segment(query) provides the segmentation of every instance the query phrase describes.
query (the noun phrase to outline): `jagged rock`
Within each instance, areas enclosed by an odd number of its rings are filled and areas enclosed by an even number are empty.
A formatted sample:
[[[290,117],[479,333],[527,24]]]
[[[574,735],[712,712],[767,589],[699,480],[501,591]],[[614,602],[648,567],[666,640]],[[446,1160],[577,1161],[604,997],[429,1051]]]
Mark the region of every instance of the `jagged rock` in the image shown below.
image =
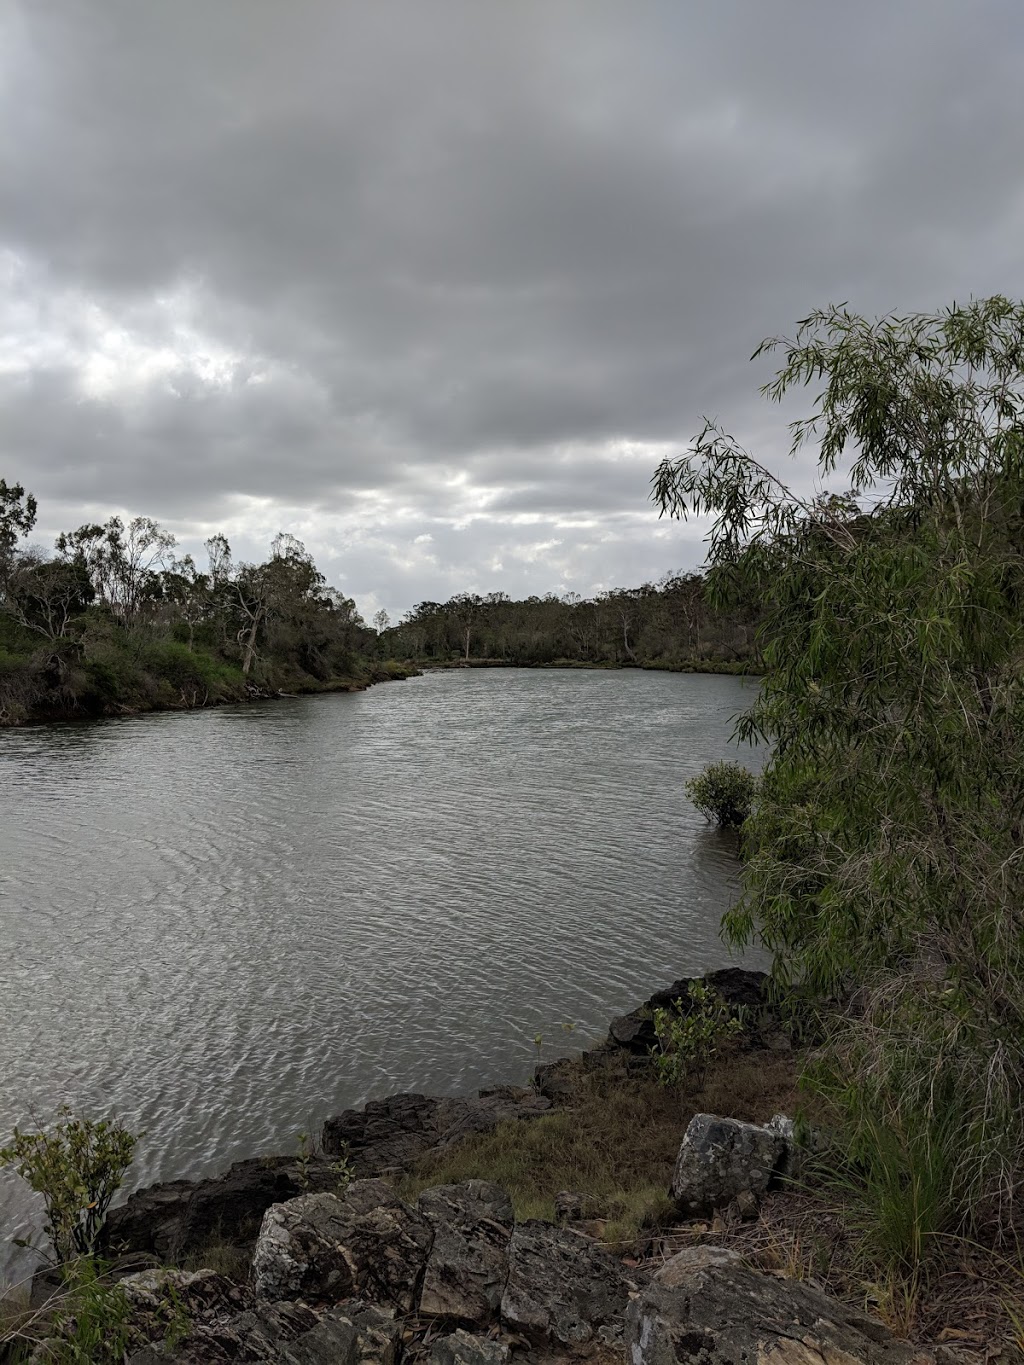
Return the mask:
[[[731,1264],[706,1264],[677,1275],[672,1286],[655,1281],[629,1307],[627,1315],[627,1348],[633,1365],[731,1365],[744,1360],[752,1365],[934,1365],[934,1356],[896,1341],[879,1322],[808,1285],[774,1278]]]
[[[670,1193],[682,1212],[692,1215],[707,1213],[726,1206],[743,1191],[758,1195],[766,1189],[784,1154],[786,1142],[776,1130],[709,1114],[696,1114],[689,1124],[678,1154]]]
[[[657,1043],[653,1022],[653,1011],[658,1008],[670,1008],[677,999],[681,1001],[683,1014],[687,1014],[689,1006],[688,991],[692,982],[701,981],[720,995],[727,1005],[762,1011],[765,1007],[765,988],[769,979],[766,973],[738,968],[727,968],[696,978],[683,978],[661,991],[657,992],[642,1006],[612,1021],[609,1031],[609,1038],[612,1043],[633,1052],[647,1054]]]
[[[506,1192],[497,1185],[473,1179],[463,1184],[428,1189],[421,1194],[417,1205],[433,1226],[434,1235],[424,1274],[419,1304],[419,1313],[486,1327],[497,1314],[508,1271],[508,1248],[514,1220],[512,1204]]]
[[[401,1326],[385,1312],[360,1301],[345,1301],[319,1314],[302,1303],[267,1304],[225,1317],[191,1319],[186,1337],[172,1346],[158,1339],[128,1357],[128,1365],[222,1365],[242,1361],[257,1365],[396,1365],[400,1352]]]
[[[450,1335],[437,1340],[432,1347],[429,1359],[430,1365],[506,1365],[510,1352],[506,1344],[495,1339],[476,1336],[460,1329]]]
[[[281,1355],[282,1365],[396,1365],[400,1355],[401,1329],[398,1323],[379,1308],[359,1302],[341,1304],[327,1311],[314,1328],[297,1338]]]
[[[506,1326],[535,1341],[548,1341],[567,1346],[591,1340],[601,1328],[620,1328],[630,1289],[620,1264],[583,1234],[531,1219],[516,1226],[509,1245],[509,1273],[501,1304],[501,1319]]]
[[[204,1311],[226,1307],[236,1311],[240,1303],[241,1291],[233,1282],[209,1269],[193,1271],[162,1267],[148,1269],[124,1276],[120,1281],[120,1288],[134,1309],[149,1310],[159,1309],[170,1303],[177,1303],[189,1311]]]
[[[654,1282],[667,1288],[677,1288],[681,1284],[687,1282],[694,1272],[712,1266],[724,1266],[742,1265],[742,1256],[734,1249],[712,1246],[695,1246],[683,1249],[667,1260],[654,1275]]]
[[[342,1198],[331,1194],[309,1195],[270,1207],[265,1216],[253,1257],[253,1284],[257,1297],[266,1301],[297,1297],[313,1301],[333,1301],[356,1295],[373,1303],[393,1306],[403,1313],[413,1310],[416,1288],[434,1238],[431,1224],[423,1215],[404,1204],[387,1183],[379,1180],[354,1181]]]
[[[199,1249],[214,1235],[241,1242],[254,1240],[266,1208],[308,1192],[329,1189],[338,1179],[326,1161],[311,1162],[303,1172],[294,1157],[281,1156],[250,1159],[233,1164],[225,1174],[205,1180],[167,1182],[138,1190],[108,1215],[106,1238],[109,1249],[151,1253],[166,1261]]]
[[[475,1133],[489,1132],[504,1120],[533,1118],[550,1110],[551,1101],[529,1088],[501,1087],[473,1097],[438,1097],[412,1093],[395,1095],[367,1103],[361,1110],[349,1110],[325,1122],[321,1144],[327,1157],[346,1156],[357,1175],[374,1175],[386,1168],[406,1169],[423,1154]]]

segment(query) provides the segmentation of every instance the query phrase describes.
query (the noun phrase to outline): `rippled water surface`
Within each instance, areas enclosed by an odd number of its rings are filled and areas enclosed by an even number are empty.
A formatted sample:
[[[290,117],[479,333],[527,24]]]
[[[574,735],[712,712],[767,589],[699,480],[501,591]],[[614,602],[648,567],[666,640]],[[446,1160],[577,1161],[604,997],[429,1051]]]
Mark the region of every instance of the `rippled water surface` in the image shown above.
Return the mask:
[[[608,1019],[679,975],[724,963],[716,925],[735,888],[737,865],[731,839],[706,827],[684,798],[683,781],[711,760],[733,755],[731,719],[750,700],[750,685],[729,677],[627,672],[477,670],[438,673],[362,693],[1,733],[0,745],[0,1133],[65,1101],[82,1110],[117,1114],[145,1132],[132,1182],[212,1172],[243,1156],[294,1147],[296,1132],[369,1097],[407,1088],[456,1093],[502,1079],[526,1079],[539,1031],[557,1056],[569,1021],[583,1040],[603,1033]],[[0,1237],[11,1235],[26,1210],[8,1180],[0,1190]]]

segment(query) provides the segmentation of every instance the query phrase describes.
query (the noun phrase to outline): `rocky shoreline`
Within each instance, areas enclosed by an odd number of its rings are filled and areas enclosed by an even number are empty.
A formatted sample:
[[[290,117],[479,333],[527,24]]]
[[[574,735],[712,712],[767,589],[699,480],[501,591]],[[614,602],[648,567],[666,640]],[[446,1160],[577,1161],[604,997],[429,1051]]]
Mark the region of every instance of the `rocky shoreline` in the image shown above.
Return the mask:
[[[682,979],[611,1024],[606,1042],[581,1056],[538,1067],[532,1087],[494,1086],[468,1098],[395,1094],[326,1120],[316,1155],[267,1157],[238,1162],[218,1178],[157,1184],[135,1192],[108,1217],[108,1253],[131,1315],[133,1347],[128,1365],[282,1362],[286,1365],[397,1365],[401,1359],[440,1365],[492,1365],[563,1360],[626,1361],[633,1365],[858,1365],[951,1365],[951,1360],[897,1342],[879,1323],[811,1285],[787,1281],[746,1267],[735,1250],[697,1243],[655,1264],[617,1256],[589,1235],[574,1191],[558,1197],[558,1222],[516,1218],[508,1193],[494,1182],[474,1179],[422,1190],[414,1200],[400,1197],[394,1182],[424,1159],[505,1124],[535,1122],[567,1105],[574,1075],[610,1061],[645,1068],[654,1007],[687,996],[688,979]],[[765,1125],[700,1113],[688,1124],[669,1191],[681,1221],[699,1215],[744,1217],[771,1186],[788,1177],[799,1157],[791,1121],[780,1115]],[[778,1021],[765,1000],[765,974],[730,968],[704,978],[732,1007],[744,1007],[753,1050],[785,1046]],[[183,1259],[200,1257],[213,1236],[241,1248],[249,1271],[243,1283],[209,1269],[182,1270]],[[33,1286],[37,1306],[61,1289],[43,1274]]]

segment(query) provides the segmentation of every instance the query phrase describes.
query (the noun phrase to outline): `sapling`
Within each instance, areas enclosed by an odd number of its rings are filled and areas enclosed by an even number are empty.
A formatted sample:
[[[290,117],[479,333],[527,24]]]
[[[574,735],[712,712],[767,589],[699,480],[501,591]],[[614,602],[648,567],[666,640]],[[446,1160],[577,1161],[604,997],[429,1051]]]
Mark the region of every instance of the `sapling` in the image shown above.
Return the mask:
[[[680,1088],[685,1093],[702,1091],[706,1084],[710,1063],[717,1054],[720,1042],[742,1031],[743,1025],[720,995],[701,981],[692,981],[688,988],[689,1008],[685,1009],[681,997],[672,1002],[672,1008],[656,1008],[652,1017],[658,1046],[652,1050],[657,1077],[662,1085]]]

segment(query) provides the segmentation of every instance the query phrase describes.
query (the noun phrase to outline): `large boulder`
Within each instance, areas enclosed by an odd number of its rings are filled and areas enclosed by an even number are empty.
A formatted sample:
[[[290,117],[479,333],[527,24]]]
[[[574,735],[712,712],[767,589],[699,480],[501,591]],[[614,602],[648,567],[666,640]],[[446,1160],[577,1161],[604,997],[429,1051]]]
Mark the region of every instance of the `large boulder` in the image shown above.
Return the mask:
[[[258,1299],[266,1301],[289,1299],[330,1302],[353,1296],[410,1313],[415,1305],[418,1284],[434,1237],[429,1219],[405,1204],[384,1180],[355,1181],[341,1198],[332,1194],[309,1195],[271,1206],[264,1218],[253,1257],[253,1288]]]
[[[422,1155],[472,1134],[488,1132],[504,1121],[537,1117],[550,1109],[551,1101],[531,1089],[507,1086],[481,1092],[477,1097],[439,1097],[413,1093],[399,1094],[368,1102],[361,1110],[348,1110],[324,1123],[321,1145],[327,1157],[346,1157],[357,1175],[373,1175],[387,1169],[408,1168]]]
[[[759,1012],[766,1007],[766,990],[769,978],[766,973],[738,968],[727,968],[699,977],[686,977],[655,993],[642,1006],[612,1021],[609,1031],[609,1042],[635,1053],[648,1054],[657,1042],[653,1022],[654,1009],[672,1007],[677,1000],[681,1002],[682,1014],[688,1013],[690,1006],[688,991],[693,982],[702,982],[717,993],[730,1007]]]
[[[419,1196],[418,1207],[433,1227],[434,1235],[422,1282],[418,1311],[423,1315],[447,1319],[469,1325],[486,1326],[497,1316],[508,1272],[508,1251],[514,1220],[512,1204],[506,1192],[497,1185],[473,1179],[462,1184],[428,1189]]]
[[[786,1139],[778,1129],[702,1113],[694,1116],[687,1128],[676,1161],[670,1193],[680,1210],[689,1216],[709,1213],[726,1206],[738,1196],[747,1192],[757,1195],[766,1190],[786,1153]]]
[[[630,1289],[621,1264],[601,1249],[592,1239],[572,1230],[531,1219],[516,1226],[509,1245],[509,1273],[501,1303],[501,1318],[505,1326],[536,1342],[571,1346],[589,1341],[600,1334],[603,1338],[619,1335]]]
[[[177,1258],[185,1253],[199,1251],[214,1235],[230,1241],[253,1242],[267,1207],[310,1191],[328,1190],[338,1179],[326,1161],[308,1163],[303,1169],[292,1156],[252,1158],[234,1164],[222,1175],[204,1180],[167,1182],[140,1189],[109,1213],[105,1235],[111,1251],[149,1252],[164,1260]]]
[[[711,1259],[695,1264],[689,1274],[674,1273],[671,1284],[654,1280],[629,1307],[627,1315],[627,1349],[631,1365],[732,1365],[746,1361],[750,1365],[934,1365],[934,1356],[899,1342],[876,1320],[809,1285],[766,1276],[730,1263],[716,1263]]]

